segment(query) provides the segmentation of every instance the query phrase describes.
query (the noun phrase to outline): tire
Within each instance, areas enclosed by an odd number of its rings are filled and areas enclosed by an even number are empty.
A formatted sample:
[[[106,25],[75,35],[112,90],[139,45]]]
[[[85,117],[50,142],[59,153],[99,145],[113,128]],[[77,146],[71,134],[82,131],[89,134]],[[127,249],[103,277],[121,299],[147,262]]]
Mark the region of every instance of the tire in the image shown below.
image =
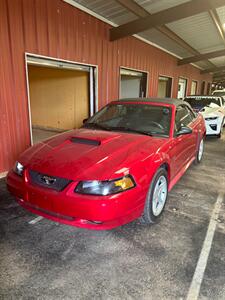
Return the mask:
[[[168,194],[168,176],[166,170],[163,168],[159,168],[155,174],[150,185],[149,191],[148,191],[145,203],[143,214],[140,219],[142,224],[151,224],[155,223],[159,219],[163,212],[167,200]],[[160,197],[155,197],[155,201],[153,198],[154,194],[161,185],[161,190],[163,185],[164,186],[163,190],[161,193],[161,202],[160,202],[157,207],[156,200]]]
[[[198,150],[196,154],[195,163],[195,164],[199,164],[202,160],[204,149],[204,138],[202,137],[200,141],[198,146]]]
[[[221,131],[217,136],[217,138],[221,138]]]

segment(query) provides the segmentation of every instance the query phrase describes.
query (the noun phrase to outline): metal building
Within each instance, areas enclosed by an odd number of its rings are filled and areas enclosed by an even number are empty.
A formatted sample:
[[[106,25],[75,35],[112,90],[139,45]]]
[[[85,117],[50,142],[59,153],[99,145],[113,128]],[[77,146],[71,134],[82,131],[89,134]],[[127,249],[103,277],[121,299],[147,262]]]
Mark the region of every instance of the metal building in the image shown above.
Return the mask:
[[[0,173],[7,171],[13,164],[19,154],[33,143],[32,127],[35,116],[39,115],[39,111],[32,112],[35,106],[31,102],[33,87],[31,79],[37,69],[45,68],[77,72],[77,78],[81,73],[86,75],[81,84],[77,81],[77,86],[83,86],[86,99],[86,113],[82,111],[81,116],[90,115],[108,102],[119,97],[124,93],[122,89],[130,84],[132,78],[140,91],[139,96],[153,96],[162,95],[176,97],[191,93],[191,91],[200,92],[202,88],[204,93],[212,81],[212,77],[209,73],[201,74],[201,70],[208,66],[202,62],[194,66],[190,64],[178,66],[176,58],[181,57],[181,46],[165,37],[161,38],[162,32],[156,35],[154,30],[150,32],[146,31],[138,37],[129,36],[115,41],[109,41],[109,31],[113,23],[123,23],[134,19],[128,11],[115,20],[109,13],[107,23],[103,21],[107,18],[106,11],[99,11],[104,1],[99,1],[99,5],[94,13],[89,15],[89,8],[93,10],[91,6],[91,1],[67,1],[57,0],[53,1],[45,0],[0,0],[0,47],[1,51],[0,62],[0,108],[1,112],[0,141]],[[42,107],[47,113],[55,106],[51,101],[47,107]],[[58,129],[71,129],[72,119],[69,125],[60,125]],[[183,57],[190,56],[190,52],[183,49]],[[172,23],[170,27],[176,31],[179,26]],[[162,50],[166,43],[168,47],[166,51]],[[81,124],[74,121],[74,127]],[[53,124],[63,122],[54,120]],[[65,116],[70,109],[65,109]],[[182,92],[178,95],[178,88]],[[76,8],[70,4],[76,4]],[[77,8],[82,5],[83,9]],[[44,89],[48,86],[47,81]],[[52,124],[47,124],[50,128]]]

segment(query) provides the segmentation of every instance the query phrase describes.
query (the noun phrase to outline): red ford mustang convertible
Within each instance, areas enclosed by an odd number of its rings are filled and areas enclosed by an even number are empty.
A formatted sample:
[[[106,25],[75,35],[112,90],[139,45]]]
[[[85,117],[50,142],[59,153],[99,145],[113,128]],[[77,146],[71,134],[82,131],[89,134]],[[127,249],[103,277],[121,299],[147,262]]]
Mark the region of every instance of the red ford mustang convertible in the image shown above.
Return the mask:
[[[147,224],[156,222],[162,213],[166,202],[168,193],[194,160],[197,164],[201,161],[203,152],[203,141],[206,131],[204,121],[201,115],[196,115],[188,104],[181,100],[169,99],[140,99],[125,99],[112,102],[86,121],[81,129],[71,131],[37,144],[25,151],[19,158],[15,165],[14,169],[9,172],[7,179],[8,188],[22,206],[34,213],[58,222],[91,229],[110,229],[138,218]]]

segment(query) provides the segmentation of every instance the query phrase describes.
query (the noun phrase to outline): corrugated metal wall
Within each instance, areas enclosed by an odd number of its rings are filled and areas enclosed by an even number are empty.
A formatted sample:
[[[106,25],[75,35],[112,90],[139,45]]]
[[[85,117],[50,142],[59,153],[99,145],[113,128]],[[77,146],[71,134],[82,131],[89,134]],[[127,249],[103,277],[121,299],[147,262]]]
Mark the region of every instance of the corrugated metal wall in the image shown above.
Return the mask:
[[[148,71],[150,75],[148,85],[149,96],[157,96],[158,74],[173,77],[173,96],[176,97],[177,93],[178,76],[188,77],[188,93],[191,86],[191,79],[210,81],[211,77],[207,75],[201,76],[199,70],[189,65],[177,67],[175,58],[170,55],[139,40],[132,37],[127,38],[111,43],[108,38],[110,26],[60,0],[0,0],[0,47],[1,51],[0,62],[0,172],[8,170],[21,152],[30,145],[25,65],[25,52],[43,55],[62,59],[98,65],[99,75],[98,81],[99,101],[99,107],[119,96],[119,66],[123,66]]]

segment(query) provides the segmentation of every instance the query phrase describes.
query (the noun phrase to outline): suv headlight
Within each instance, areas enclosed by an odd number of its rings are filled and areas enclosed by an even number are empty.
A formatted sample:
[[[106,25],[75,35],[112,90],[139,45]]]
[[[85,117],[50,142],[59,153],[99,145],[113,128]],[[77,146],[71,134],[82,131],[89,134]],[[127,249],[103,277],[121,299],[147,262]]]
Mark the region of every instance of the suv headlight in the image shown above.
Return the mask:
[[[76,187],[75,190],[76,193],[85,194],[99,195],[104,196],[119,193],[130,189],[134,187],[135,187],[135,183],[133,179],[130,175],[118,179],[107,181],[100,181],[96,180],[92,181],[80,181]]]
[[[21,163],[17,161],[15,164],[15,165],[13,169],[16,174],[20,176],[22,176],[23,175],[24,167]]]
[[[204,119],[208,121],[211,120],[216,120],[220,117],[215,116],[217,117],[208,117]]]

